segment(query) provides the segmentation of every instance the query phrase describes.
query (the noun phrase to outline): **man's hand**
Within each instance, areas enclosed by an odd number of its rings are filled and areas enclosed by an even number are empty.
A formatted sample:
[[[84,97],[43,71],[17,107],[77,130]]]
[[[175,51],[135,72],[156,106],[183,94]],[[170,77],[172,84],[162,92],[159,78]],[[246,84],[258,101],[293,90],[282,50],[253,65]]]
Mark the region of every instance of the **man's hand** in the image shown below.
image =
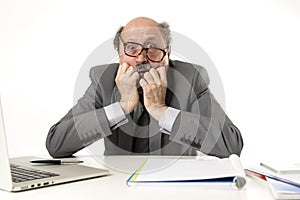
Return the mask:
[[[166,67],[160,67],[155,69],[153,68],[150,69],[149,72],[146,72],[143,77],[139,82],[143,90],[144,104],[146,109],[151,116],[158,121],[164,112],[168,107],[165,105],[165,101],[167,84],[166,71]]]
[[[124,64],[119,65],[119,67],[115,80],[117,86],[121,95],[120,104],[125,114],[125,115],[129,113],[138,105],[139,101],[139,97],[137,89],[136,84],[139,79],[139,73],[135,71],[133,67],[128,65],[127,63],[122,63]]]

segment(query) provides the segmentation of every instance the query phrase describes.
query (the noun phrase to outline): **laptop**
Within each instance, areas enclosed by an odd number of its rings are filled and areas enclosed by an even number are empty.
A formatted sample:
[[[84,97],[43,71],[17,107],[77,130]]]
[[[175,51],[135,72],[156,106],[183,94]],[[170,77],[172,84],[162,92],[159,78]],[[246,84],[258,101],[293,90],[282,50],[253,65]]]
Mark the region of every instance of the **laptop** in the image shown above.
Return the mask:
[[[29,156],[25,157],[21,157],[9,159],[7,147],[6,137],[4,124],[3,113],[0,98],[0,189],[13,192],[17,191],[21,191],[44,187],[63,183],[70,182],[104,176],[109,174],[108,170],[90,167],[79,164],[72,165],[68,164],[64,165],[33,165],[29,162],[32,160],[41,159],[35,157]]]

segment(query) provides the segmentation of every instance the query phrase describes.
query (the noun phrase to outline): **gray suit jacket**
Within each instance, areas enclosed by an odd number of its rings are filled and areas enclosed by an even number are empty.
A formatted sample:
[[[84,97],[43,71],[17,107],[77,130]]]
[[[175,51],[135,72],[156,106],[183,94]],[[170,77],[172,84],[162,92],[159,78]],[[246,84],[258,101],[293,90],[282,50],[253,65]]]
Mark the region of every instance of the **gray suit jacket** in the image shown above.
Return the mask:
[[[90,71],[91,84],[84,95],[72,109],[58,122],[51,127],[46,140],[46,146],[50,154],[54,157],[63,157],[70,156],[79,150],[104,137],[105,149],[105,155],[130,155],[135,154],[150,155],[196,155],[196,149],[210,155],[214,155],[220,157],[226,157],[234,153],[240,155],[243,145],[242,137],[238,129],[230,120],[224,112],[211,93],[208,87],[209,79],[206,71],[203,67],[179,61],[170,61],[170,66],[167,73],[168,86],[166,98],[166,105],[180,110],[180,114],[176,118],[170,135],[162,133],[157,121],[150,117],[145,110],[142,103],[131,113],[126,116],[129,122],[114,129],[110,127],[103,107],[119,101],[121,96],[114,81],[118,67],[117,63],[93,67]]]

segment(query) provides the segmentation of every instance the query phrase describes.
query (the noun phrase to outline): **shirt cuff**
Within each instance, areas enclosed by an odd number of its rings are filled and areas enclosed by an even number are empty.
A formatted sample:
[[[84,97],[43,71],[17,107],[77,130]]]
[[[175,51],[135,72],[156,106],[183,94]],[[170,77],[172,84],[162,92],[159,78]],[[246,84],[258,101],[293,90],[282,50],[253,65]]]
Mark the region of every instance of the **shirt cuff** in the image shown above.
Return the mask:
[[[168,108],[161,117],[159,121],[160,131],[163,133],[169,134],[170,135],[173,125],[176,119],[176,118],[180,112],[180,110],[172,108],[173,107],[168,107]]]
[[[115,129],[120,126],[128,122],[128,120],[125,115],[124,112],[121,107],[119,102],[117,102],[110,105],[104,107],[105,113],[108,120],[111,128],[114,129]]]

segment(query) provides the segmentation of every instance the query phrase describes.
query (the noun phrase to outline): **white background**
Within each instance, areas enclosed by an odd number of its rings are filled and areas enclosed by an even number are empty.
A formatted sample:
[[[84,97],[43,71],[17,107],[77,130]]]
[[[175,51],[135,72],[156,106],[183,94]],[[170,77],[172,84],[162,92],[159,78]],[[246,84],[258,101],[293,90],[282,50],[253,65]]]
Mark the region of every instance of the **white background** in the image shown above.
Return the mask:
[[[241,158],[245,165],[267,159],[293,160],[300,163],[299,154],[300,150],[299,129],[300,97],[299,92],[300,80],[299,76],[300,68],[300,2],[288,0],[282,1],[169,1],[154,0],[148,1],[98,1],[25,0],[0,0],[0,89],[4,111],[10,155],[14,156],[26,154],[47,155],[45,140],[50,126],[57,122],[73,106],[73,95],[76,79],[83,63],[93,50],[115,34],[116,30],[133,18],[140,16],[146,16],[156,20],[169,22],[172,30],[183,34],[197,43],[203,48],[213,61],[223,82],[226,98],[225,110],[231,119],[241,130],[245,143]]]

